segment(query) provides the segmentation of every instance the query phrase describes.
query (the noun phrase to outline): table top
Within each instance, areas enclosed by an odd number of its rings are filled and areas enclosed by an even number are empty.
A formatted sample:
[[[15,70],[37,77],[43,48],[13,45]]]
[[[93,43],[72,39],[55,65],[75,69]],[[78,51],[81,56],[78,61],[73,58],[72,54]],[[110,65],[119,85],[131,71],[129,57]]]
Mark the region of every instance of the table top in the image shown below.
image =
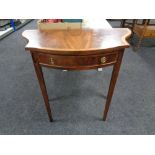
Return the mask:
[[[74,30],[46,30],[42,31],[38,30],[27,30],[22,33],[23,37],[27,39],[28,43],[25,48],[28,50],[33,51],[39,51],[54,54],[67,55],[71,54],[75,55],[94,54],[100,52],[109,51],[115,49],[120,49],[129,47],[129,43],[125,40],[131,35],[131,31],[127,28],[99,28],[94,26],[90,26],[90,28],[87,24],[87,26],[83,26],[83,28]]]

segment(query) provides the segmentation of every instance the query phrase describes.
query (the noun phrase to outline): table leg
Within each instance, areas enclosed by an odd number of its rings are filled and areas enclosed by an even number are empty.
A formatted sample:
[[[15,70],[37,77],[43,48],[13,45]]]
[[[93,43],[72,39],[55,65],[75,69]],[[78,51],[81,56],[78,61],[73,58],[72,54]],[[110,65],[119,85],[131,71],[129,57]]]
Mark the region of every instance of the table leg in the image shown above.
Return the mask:
[[[49,102],[48,95],[46,87],[44,78],[43,74],[42,69],[35,56],[36,55],[32,53],[32,58],[34,65],[34,66],[38,80],[40,87],[42,93],[46,108],[50,122],[54,121],[53,120],[50,106]]]
[[[114,65],[111,78],[110,84],[109,88],[106,102],[103,116],[103,120],[105,121],[107,117],[108,112],[112,98],[115,86],[119,72],[121,64],[124,51],[125,50],[121,51],[120,51],[118,56],[117,61]]]

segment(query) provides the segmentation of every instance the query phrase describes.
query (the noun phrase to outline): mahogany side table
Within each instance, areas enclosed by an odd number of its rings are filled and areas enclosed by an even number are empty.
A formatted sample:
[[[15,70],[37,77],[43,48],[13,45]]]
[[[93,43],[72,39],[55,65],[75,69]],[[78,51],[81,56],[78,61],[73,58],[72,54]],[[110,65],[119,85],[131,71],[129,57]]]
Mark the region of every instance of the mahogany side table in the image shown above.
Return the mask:
[[[99,68],[113,65],[113,69],[106,102],[103,117],[104,122],[106,119],[112,98],[115,86],[120,68],[123,55],[124,49],[129,47],[129,43],[125,40],[131,35],[131,31],[127,28],[118,28],[104,29],[96,28],[98,29],[88,28],[83,28],[79,30],[50,30],[46,31],[34,30],[27,30],[22,33],[23,37],[27,39],[28,43],[25,48],[25,49],[30,51],[36,73],[38,79],[45,104],[49,119],[52,123],[53,119],[52,114],[50,106],[42,69],[42,66],[46,67],[59,69],[66,70],[84,70],[95,69]]]

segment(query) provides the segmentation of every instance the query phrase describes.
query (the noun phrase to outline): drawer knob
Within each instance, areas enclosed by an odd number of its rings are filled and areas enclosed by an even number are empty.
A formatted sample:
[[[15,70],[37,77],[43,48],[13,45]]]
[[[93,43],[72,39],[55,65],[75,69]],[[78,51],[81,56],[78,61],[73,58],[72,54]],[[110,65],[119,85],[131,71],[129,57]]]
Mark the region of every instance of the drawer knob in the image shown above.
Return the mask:
[[[105,63],[106,61],[106,57],[102,57],[101,59],[101,63]]]
[[[50,58],[50,63],[53,64],[54,64],[54,62],[53,58]]]

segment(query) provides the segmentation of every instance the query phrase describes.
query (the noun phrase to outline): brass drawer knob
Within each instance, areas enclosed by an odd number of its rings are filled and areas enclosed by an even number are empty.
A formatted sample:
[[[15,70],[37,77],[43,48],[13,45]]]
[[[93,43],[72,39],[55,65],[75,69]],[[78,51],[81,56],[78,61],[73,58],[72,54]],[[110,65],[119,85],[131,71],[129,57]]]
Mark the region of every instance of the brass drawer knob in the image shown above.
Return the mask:
[[[53,58],[50,58],[50,63],[53,64],[54,64],[54,62]]]
[[[101,63],[106,63],[106,57],[102,57],[101,59]]]

